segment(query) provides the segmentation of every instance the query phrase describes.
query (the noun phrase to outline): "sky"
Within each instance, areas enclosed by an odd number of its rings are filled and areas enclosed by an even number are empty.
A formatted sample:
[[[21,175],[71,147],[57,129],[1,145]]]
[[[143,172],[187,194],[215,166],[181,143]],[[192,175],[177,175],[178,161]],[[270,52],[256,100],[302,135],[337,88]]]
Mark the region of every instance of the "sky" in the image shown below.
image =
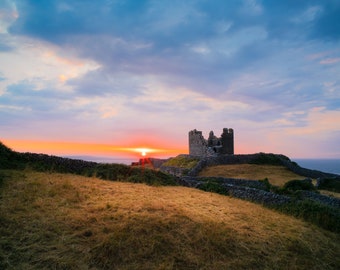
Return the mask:
[[[235,154],[265,152],[282,154],[295,158],[340,158],[340,0],[287,0],[283,1],[257,0],[170,0],[71,0],[0,0],[0,140],[14,150],[63,155],[127,156],[135,152],[142,153],[148,148],[151,156],[171,156],[188,152],[188,131],[198,129],[207,138],[211,129],[218,137],[224,128],[234,128]]]

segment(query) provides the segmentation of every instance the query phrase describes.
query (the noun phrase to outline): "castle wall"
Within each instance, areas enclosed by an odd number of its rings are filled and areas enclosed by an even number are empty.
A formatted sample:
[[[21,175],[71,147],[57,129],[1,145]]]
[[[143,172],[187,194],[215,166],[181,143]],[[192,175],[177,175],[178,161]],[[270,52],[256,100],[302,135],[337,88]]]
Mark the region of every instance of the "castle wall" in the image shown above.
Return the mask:
[[[201,131],[197,131],[196,129],[189,132],[189,154],[195,156],[204,156],[206,155],[207,147],[207,142],[204,138]]]
[[[203,137],[202,132],[195,129],[189,132],[189,154],[195,156],[213,156],[221,154],[234,154],[234,136],[233,129],[229,128],[224,128],[222,134],[220,138],[218,138],[214,135],[213,131],[210,131],[208,141]]]

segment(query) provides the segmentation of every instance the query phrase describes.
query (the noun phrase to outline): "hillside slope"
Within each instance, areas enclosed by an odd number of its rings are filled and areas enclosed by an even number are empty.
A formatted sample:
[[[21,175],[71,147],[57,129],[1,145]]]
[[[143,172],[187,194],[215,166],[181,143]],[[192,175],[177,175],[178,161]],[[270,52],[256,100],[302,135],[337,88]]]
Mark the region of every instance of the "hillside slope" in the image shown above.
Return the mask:
[[[106,181],[76,175],[32,172],[27,171],[1,171],[0,202],[0,269],[194,269],[340,269],[340,236],[291,217],[264,208],[258,205],[224,196],[183,187],[157,187],[138,184]]]
[[[207,167],[202,170],[199,174],[199,176],[207,177],[214,176],[236,178],[240,179],[261,180],[267,178],[271,184],[279,186],[283,186],[287,182],[294,179],[305,179],[306,177],[296,174],[291,171],[287,168],[283,166],[275,165],[269,165],[247,164],[232,164],[228,165],[220,165]]]

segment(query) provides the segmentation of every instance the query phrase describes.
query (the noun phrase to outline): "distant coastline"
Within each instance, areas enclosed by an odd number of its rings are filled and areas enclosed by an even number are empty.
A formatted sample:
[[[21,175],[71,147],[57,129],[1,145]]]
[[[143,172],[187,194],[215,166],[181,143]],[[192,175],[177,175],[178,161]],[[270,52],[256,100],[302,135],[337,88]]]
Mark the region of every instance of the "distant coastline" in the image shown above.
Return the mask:
[[[294,161],[300,165],[302,167],[310,169],[317,170],[324,172],[337,174],[340,175],[340,159],[308,159],[306,158],[302,159],[297,158],[291,160]]]
[[[91,161],[99,163],[112,163],[129,165],[133,162],[135,162],[139,160],[138,158],[119,157],[110,157],[92,156],[62,156],[66,158],[85,160],[83,161]]]
[[[323,171],[323,172],[332,173],[340,175],[340,159],[315,159],[301,158],[291,159],[291,160],[296,162],[302,167],[309,169]],[[133,161],[134,162],[138,161],[138,158],[118,157],[110,157],[90,156],[64,156],[73,159],[79,159],[87,161],[91,161],[101,163],[113,163],[130,165]]]

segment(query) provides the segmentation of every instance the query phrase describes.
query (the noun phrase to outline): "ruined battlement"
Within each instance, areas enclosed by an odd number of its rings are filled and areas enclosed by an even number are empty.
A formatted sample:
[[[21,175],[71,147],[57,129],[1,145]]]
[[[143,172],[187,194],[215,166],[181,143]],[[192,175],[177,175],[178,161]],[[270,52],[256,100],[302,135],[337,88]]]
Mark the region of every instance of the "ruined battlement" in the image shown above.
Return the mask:
[[[216,156],[226,154],[234,154],[234,134],[233,129],[229,128],[224,128],[222,133],[220,137],[216,137],[213,131],[210,131],[208,139],[205,139],[201,131],[196,130],[196,129],[189,131],[189,154],[193,156],[198,156],[202,157],[207,156]]]

